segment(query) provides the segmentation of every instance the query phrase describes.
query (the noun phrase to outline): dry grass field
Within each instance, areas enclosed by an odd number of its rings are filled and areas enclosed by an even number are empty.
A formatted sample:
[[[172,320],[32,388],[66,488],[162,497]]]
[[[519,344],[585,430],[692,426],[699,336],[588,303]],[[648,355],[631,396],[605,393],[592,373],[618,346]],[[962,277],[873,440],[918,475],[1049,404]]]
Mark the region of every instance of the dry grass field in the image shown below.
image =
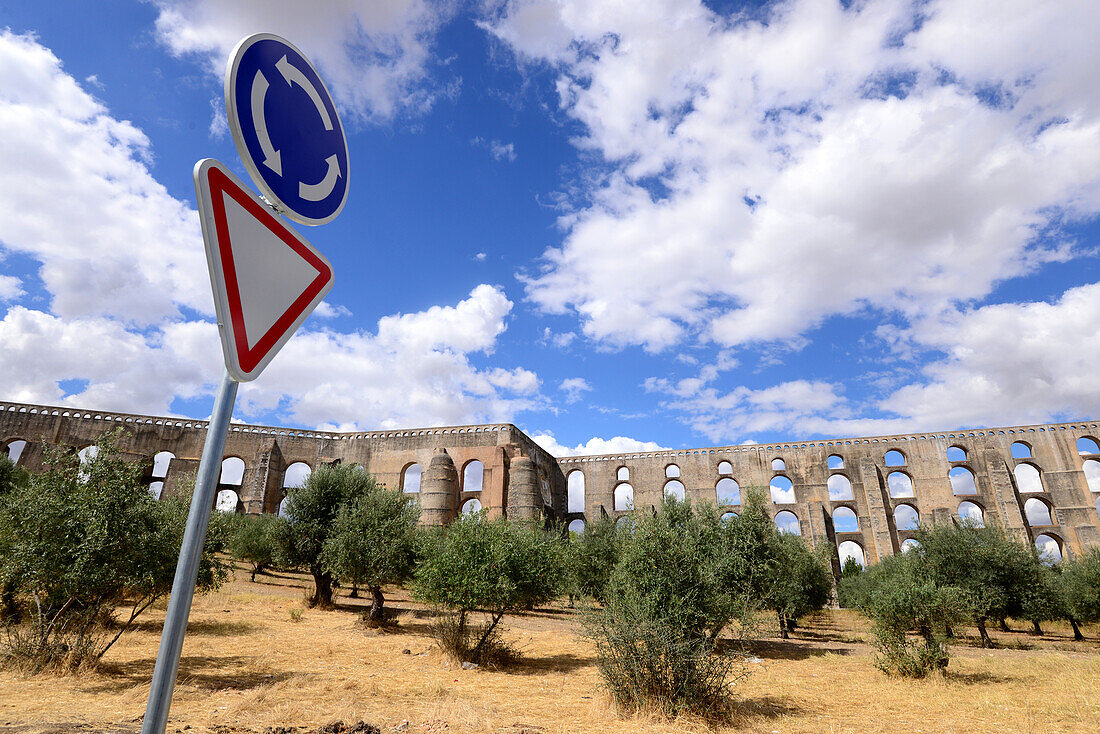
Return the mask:
[[[230,734],[286,727],[304,734],[337,720],[371,722],[385,732],[488,732],[540,734],[612,731],[634,733],[714,731],[705,721],[619,714],[602,691],[589,646],[573,634],[571,611],[557,606],[510,618],[508,638],[524,651],[524,663],[509,671],[465,670],[450,664],[434,649],[426,631],[430,615],[400,590],[391,590],[393,607],[402,610],[395,631],[368,630],[359,620],[360,601],[340,597],[336,612],[303,609],[304,578],[288,574],[261,577],[254,585],[240,572],[217,593],[195,599],[168,731],[172,734]],[[1100,627],[1085,628],[1089,641],[1074,644],[1067,628],[1052,626],[1041,639],[1025,632],[993,633],[1003,648],[984,651],[965,638],[955,649],[948,675],[922,681],[892,680],[874,668],[862,618],[844,611],[828,611],[814,617],[788,641],[770,637],[753,646],[757,662],[745,663],[752,674],[739,683],[736,715],[726,730],[765,732],[1100,732]],[[0,734],[47,732],[138,732],[146,700],[164,611],[163,605],[112,649],[102,670],[74,677],[0,675]]]

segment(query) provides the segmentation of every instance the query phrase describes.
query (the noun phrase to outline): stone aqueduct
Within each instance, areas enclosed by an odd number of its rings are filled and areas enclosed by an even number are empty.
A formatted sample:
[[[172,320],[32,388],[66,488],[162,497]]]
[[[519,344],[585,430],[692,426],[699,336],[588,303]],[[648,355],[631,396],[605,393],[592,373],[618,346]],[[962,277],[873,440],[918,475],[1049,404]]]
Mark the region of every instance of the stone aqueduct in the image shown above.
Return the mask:
[[[727,512],[738,512],[744,490],[754,486],[770,492],[777,524],[816,543],[827,542],[872,562],[904,549],[918,522],[944,522],[967,516],[1003,526],[1011,534],[1056,554],[1071,556],[1100,541],[1100,424],[1082,422],[606,455],[554,458],[514,425],[503,424],[342,433],[234,424],[226,441],[219,500],[230,498],[227,508],[249,513],[278,513],[287,486],[321,463],[358,463],[390,489],[419,493],[425,523],[446,524],[464,510],[482,507],[491,515],[533,519],[543,517],[574,523],[603,515],[622,517],[658,506],[663,493],[717,503]],[[121,451],[146,463],[148,481],[155,492],[176,493],[197,468],[207,425],[204,421],[0,402],[0,447],[32,471],[41,467],[46,443],[81,451],[111,427],[122,426]]]

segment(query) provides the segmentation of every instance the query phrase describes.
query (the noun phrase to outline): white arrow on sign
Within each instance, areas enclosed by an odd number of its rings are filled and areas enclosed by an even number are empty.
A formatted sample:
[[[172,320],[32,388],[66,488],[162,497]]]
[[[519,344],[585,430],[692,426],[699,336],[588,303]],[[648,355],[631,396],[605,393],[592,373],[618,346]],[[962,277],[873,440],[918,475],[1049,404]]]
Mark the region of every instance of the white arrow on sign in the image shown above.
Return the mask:
[[[271,142],[265,119],[264,103],[268,89],[270,85],[262,71],[257,71],[252,83],[250,99],[252,115],[259,143],[265,156],[264,164],[281,177],[281,156],[280,151],[276,150]]]
[[[288,61],[286,54],[275,65],[289,86],[298,83],[310,97],[322,118],[325,129],[330,131],[334,129],[332,121],[327,109],[324,104],[319,93],[315,87],[302,71]]]
[[[340,170],[337,155],[333,154],[326,159],[327,171],[323,180],[316,184],[307,184],[299,181],[299,194],[301,198],[311,201],[323,201],[333,190],[340,175]]]

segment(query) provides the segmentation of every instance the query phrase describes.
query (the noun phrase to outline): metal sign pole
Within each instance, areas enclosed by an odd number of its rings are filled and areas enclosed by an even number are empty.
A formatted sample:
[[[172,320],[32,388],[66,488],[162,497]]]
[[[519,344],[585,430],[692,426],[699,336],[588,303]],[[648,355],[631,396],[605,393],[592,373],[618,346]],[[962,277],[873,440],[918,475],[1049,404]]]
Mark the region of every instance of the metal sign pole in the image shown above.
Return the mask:
[[[164,734],[179,664],[186,627],[193,598],[199,564],[211,514],[224,446],[239,383],[225,371],[219,387],[206,437],[170,597],[142,728],[142,734]]]

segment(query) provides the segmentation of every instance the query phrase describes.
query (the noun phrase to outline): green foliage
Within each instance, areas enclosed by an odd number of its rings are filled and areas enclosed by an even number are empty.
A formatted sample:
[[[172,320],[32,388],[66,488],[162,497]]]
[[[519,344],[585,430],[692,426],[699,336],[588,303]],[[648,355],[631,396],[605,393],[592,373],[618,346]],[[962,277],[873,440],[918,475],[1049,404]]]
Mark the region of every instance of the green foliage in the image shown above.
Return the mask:
[[[864,571],[863,567],[856,559],[848,557],[842,567],[840,581],[837,587],[837,600],[840,607],[845,608],[853,608],[855,605],[852,599],[854,593],[852,589],[857,589],[862,583]]]
[[[46,452],[46,470],[9,489],[0,499],[0,582],[10,594],[8,601],[22,611],[23,625],[10,629],[3,656],[6,663],[36,670],[48,667],[72,668],[101,657],[142,612],[170,591],[188,510],[185,500],[172,498],[157,502],[144,487],[142,466],[123,460],[115,446],[119,431],[105,434],[98,443],[98,455],[82,467],[75,455],[59,449]],[[206,539],[196,589],[201,592],[217,587],[225,577],[225,568],[214,555],[225,547],[224,525],[214,521]],[[126,604],[129,616],[119,627],[117,633],[103,645],[104,624],[118,604]]]
[[[715,507],[667,499],[655,515],[638,514],[633,532],[620,534],[618,561],[607,586],[604,608],[586,614],[582,633],[595,643],[600,674],[618,704],[627,709],[653,707],[671,715],[690,712],[708,716],[720,715],[728,709],[731,676],[737,664],[735,657],[718,653],[714,644],[720,632],[736,623],[739,642],[751,637],[757,612],[770,607],[793,618],[826,602],[832,585],[827,565],[794,536],[781,536],[771,520],[762,491],[749,489],[741,516],[724,523]]]
[[[1063,561],[1057,581],[1066,616],[1075,627],[1075,637],[1081,638],[1080,631],[1077,625],[1081,623],[1092,623],[1100,621],[1100,548],[1093,547],[1084,551],[1081,555],[1074,559]]]
[[[937,586],[922,558],[915,552],[888,557],[851,581],[845,582],[845,591],[854,604],[874,622],[875,647],[878,653],[875,664],[886,673],[906,677],[924,677],[934,671],[946,668],[949,658],[945,636],[946,630],[966,617],[970,612],[965,592],[957,587]],[[913,640],[908,636],[909,630],[917,630],[920,640]]]
[[[830,567],[832,548],[822,545],[816,552],[812,551],[800,537],[791,534],[779,533],[774,546],[776,553],[776,570],[767,599],[768,607],[775,612],[779,620],[781,635],[786,640],[794,622],[804,615],[821,610],[829,601],[833,586],[833,580]]]
[[[20,487],[25,486],[29,480],[29,474],[21,467],[16,464],[5,454],[0,454],[0,496],[4,496]]]
[[[505,614],[547,602],[561,591],[565,580],[565,545],[560,535],[546,532],[538,525],[485,518],[484,512],[461,517],[446,529],[425,534],[421,562],[415,573],[414,592],[417,597],[450,612],[452,616],[435,629],[436,639],[442,648],[458,659],[480,664],[492,661],[493,643],[499,622]],[[478,629],[469,625],[469,613],[481,609],[490,616],[487,625]]]
[[[278,526],[287,521],[272,515],[229,515],[230,522],[229,551],[236,559],[246,562],[251,566],[250,580],[254,582],[256,575],[274,564],[276,555],[276,545],[280,530]]]
[[[375,479],[356,464],[326,464],[315,469],[301,486],[288,488],[285,515],[287,522],[276,525],[277,557],[284,564],[290,566],[306,566],[314,579],[314,592],[309,601],[310,606],[332,608],[332,574],[325,568],[322,558],[325,543],[331,535],[342,505],[356,501],[360,497],[376,490]]]
[[[401,583],[410,578],[416,562],[418,523],[420,515],[419,504],[400,492],[389,491],[375,485],[373,489],[342,505],[336,517],[332,530],[323,547],[321,565],[343,584],[368,587],[373,597],[369,618],[375,624],[383,622],[384,599],[381,588],[384,584]]]
[[[614,521],[606,515],[588,523],[583,532],[570,538],[571,552],[571,567],[576,593],[603,602],[612,571],[618,560],[618,535]]]
[[[1022,615],[1024,602],[1030,590],[1041,584],[1039,565],[1031,547],[1007,538],[1000,527],[978,527],[964,523],[922,527],[915,537],[921,546],[913,551],[922,560],[926,573],[936,586],[957,588],[965,594],[971,617],[979,630],[984,646],[992,647],[985,625],[988,620]]]

